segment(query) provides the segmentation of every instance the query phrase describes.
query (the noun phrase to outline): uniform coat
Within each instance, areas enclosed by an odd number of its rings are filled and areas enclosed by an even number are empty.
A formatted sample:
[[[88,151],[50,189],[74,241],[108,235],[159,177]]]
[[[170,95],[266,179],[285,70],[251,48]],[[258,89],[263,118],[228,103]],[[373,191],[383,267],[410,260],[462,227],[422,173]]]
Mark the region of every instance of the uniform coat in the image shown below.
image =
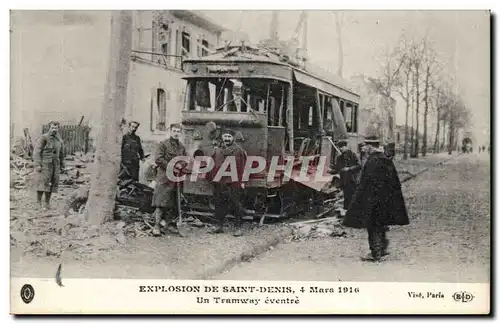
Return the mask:
[[[155,155],[155,162],[157,166],[156,183],[153,198],[153,207],[157,207],[166,208],[175,207],[176,192],[177,184],[168,179],[167,172],[167,167],[174,167],[172,166],[168,166],[169,162],[176,156],[186,156],[186,150],[182,143],[172,138],[169,138],[159,143]],[[171,170],[176,175],[180,175],[172,170]]]
[[[62,139],[57,135],[53,136],[47,133],[38,138],[34,151],[34,158],[35,166],[41,166],[41,171],[34,176],[35,187],[37,191],[52,192],[52,193],[57,192],[60,174],[60,172],[64,167],[64,147]]]
[[[212,184],[214,187],[214,201],[216,205],[215,216],[221,226],[228,212],[234,212],[236,219],[236,223],[240,226],[245,212],[242,202],[244,195],[242,187],[242,179],[247,155],[244,149],[239,146],[238,144],[233,142],[232,144],[216,148],[213,157],[215,165],[212,172],[209,175],[209,179],[212,180]],[[224,176],[216,182],[214,178],[220,169],[225,159],[231,156],[235,156],[237,180],[228,176]],[[234,164],[229,164],[229,168],[234,166]]]
[[[348,209],[357,185],[357,176],[361,168],[359,161],[355,153],[350,150],[346,150],[340,154],[337,158],[335,167],[338,172],[339,170],[341,179],[340,186],[344,193],[344,209]],[[347,167],[347,170],[342,170]]]
[[[236,143],[234,142],[230,145],[215,148],[214,152],[212,156],[214,163],[214,167],[209,175],[209,179],[213,180],[219,171],[226,158],[231,156],[235,156],[237,178],[235,182],[230,176],[224,176],[217,182],[223,184],[228,184],[240,187],[243,174],[245,166],[247,155],[244,149]],[[230,167],[234,164],[229,164]],[[220,171],[224,173],[224,170]]]
[[[356,228],[368,228],[392,225],[408,225],[409,221],[399,178],[394,163],[381,152],[376,152],[369,156],[363,168],[359,185],[356,189],[352,202],[343,222],[345,226]]]
[[[122,141],[121,154],[120,178],[125,179],[131,178],[139,182],[140,160],[144,159],[144,153],[141,142],[140,137],[135,134],[128,134],[123,135]]]

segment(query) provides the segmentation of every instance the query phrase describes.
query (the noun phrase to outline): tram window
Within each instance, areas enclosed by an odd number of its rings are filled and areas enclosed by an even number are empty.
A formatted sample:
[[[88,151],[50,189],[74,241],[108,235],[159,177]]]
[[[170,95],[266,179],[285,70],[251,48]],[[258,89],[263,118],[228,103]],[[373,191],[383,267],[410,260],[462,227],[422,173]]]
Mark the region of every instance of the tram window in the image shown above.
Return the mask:
[[[340,110],[342,114],[344,117],[345,119],[345,102],[343,100],[339,100],[339,102]]]
[[[332,104],[332,100],[335,100],[331,97],[326,97],[325,102],[323,113],[323,126],[325,131],[329,132],[333,131],[333,122],[334,124],[332,113],[333,106]]]
[[[344,110],[345,114],[344,115],[344,120],[345,118],[347,132],[353,132],[353,122],[352,124],[353,118],[353,113],[352,104],[350,103],[346,103]]]
[[[352,132],[357,133],[358,131],[358,119],[359,107],[358,105],[354,105],[353,112],[352,123],[353,127],[352,128]]]

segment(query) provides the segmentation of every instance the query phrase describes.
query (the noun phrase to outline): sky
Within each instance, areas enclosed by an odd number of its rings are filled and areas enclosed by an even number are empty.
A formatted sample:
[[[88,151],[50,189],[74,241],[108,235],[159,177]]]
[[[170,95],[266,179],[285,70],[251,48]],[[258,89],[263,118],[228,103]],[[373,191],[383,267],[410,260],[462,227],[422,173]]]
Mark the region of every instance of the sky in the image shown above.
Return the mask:
[[[439,55],[444,74],[456,84],[456,91],[460,93],[471,113],[472,129],[477,140],[485,143],[489,140],[490,118],[490,17],[488,11],[390,11],[386,10],[358,11],[342,11],[344,23],[342,30],[344,53],[344,62],[343,73],[346,78],[358,74],[374,77],[379,75],[382,53],[395,47],[401,35],[417,39],[427,33],[429,38]],[[336,71],[338,62],[337,39],[334,11],[308,11],[308,41],[307,45],[309,57],[314,63],[332,71]],[[108,13],[104,11],[49,12],[45,11],[23,12],[22,25],[38,28],[83,30],[86,25],[102,26]],[[269,37],[271,12],[254,10],[240,11],[212,11],[203,11],[203,13],[217,23],[229,29],[246,33],[252,42]],[[283,10],[279,14],[279,38],[288,39],[294,34],[301,11]],[[45,43],[38,41],[28,42],[33,48],[18,49],[23,55],[40,56],[39,61],[43,63],[46,59],[58,59],[57,53],[49,53],[51,48],[44,48]],[[71,45],[65,44],[63,52],[92,49],[92,41],[86,37],[84,43],[79,36],[78,41],[69,39]],[[396,122],[400,125],[404,124],[404,103],[396,94],[397,104]],[[88,60],[100,60],[99,56],[89,54]],[[44,84],[43,80],[38,80],[33,83],[37,85]],[[65,66],[80,66],[79,61]],[[84,73],[86,69],[77,69],[78,74]],[[431,118],[430,127],[432,131],[434,118]],[[48,31],[45,35],[60,35]],[[73,73],[80,81],[82,76]],[[19,56],[18,64],[23,64]],[[24,31],[23,37],[29,37]]]
[[[344,23],[342,30],[344,53],[344,62],[343,73],[346,78],[358,74],[362,74],[375,77],[379,75],[382,53],[395,47],[401,35],[417,39],[427,33],[430,40],[439,54],[444,73],[456,86],[456,91],[460,93],[471,112],[472,131],[479,142],[488,142],[490,125],[490,12],[483,11],[374,11],[343,11]],[[337,68],[338,60],[336,25],[333,11],[308,11],[308,53],[311,61],[334,72]],[[224,27],[246,33],[252,42],[269,37],[271,11],[230,11],[202,11],[205,15]],[[279,38],[288,40],[295,31],[301,11],[279,11]],[[398,124],[404,124],[404,104],[399,96],[395,96],[398,102],[396,119]]]

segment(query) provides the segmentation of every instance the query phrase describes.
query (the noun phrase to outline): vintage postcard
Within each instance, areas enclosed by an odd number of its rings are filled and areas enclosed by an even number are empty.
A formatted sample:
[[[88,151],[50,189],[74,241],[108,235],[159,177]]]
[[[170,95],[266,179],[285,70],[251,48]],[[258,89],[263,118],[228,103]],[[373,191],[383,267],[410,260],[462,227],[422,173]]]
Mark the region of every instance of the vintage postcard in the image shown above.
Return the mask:
[[[490,53],[491,14],[490,10],[350,11],[302,10],[263,11],[167,10],[10,10],[11,101],[10,149],[10,312],[19,314],[490,314],[491,235]]]

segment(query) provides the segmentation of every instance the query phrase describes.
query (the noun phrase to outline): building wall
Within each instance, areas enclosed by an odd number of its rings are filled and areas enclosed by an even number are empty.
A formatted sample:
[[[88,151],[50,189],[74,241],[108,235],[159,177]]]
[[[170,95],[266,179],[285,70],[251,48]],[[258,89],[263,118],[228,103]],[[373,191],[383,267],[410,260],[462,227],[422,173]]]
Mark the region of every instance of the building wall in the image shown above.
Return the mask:
[[[144,140],[163,140],[167,134],[156,126],[159,120],[157,96],[159,88],[164,91],[166,112],[164,122],[166,126],[181,121],[181,111],[184,99],[185,81],[181,78],[185,75],[180,72],[136,59],[131,66],[126,117],[126,120],[133,120],[138,121],[141,125],[138,131],[138,135]]]
[[[22,135],[22,128],[29,128],[33,138],[41,134],[41,125],[51,120],[58,120],[65,124],[77,124],[83,115],[85,124],[99,122],[99,112],[102,102],[109,49],[109,42],[108,38],[110,25],[109,16],[104,12],[80,12],[70,15],[57,12],[47,12],[41,11],[27,12],[12,11],[11,18],[11,121],[14,126],[15,136]]]
[[[63,124],[77,124],[84,115],[84,123],[91,126],[93,135],[97,134],[104,93],[109,54],[110,13],[106,11],[14,11],[11,16],[11,122],[14,126],[14,136],[20,136],[24,127],[29,128],[32,136],[37,137],[41,132],[41,126],[52,120],[59,120]],[[173,56],[164,61],[161,56],[141,53],[133,53],[138,58],[131,63],[126,119],[134,118],[141,122],[140,132],[144,138],[155,140],[164,136],[164,132],[159,132],[151,128],[151,101],[155,95],[153,89],[161,88],[165,90],[167,112],[165,123],[169,124],[180,120],[180,113],[185,82],[182,78],[180,59]],[[134,11],[133,16],[134,31],[133,38],[133,51],[162,52],[158,37],[158,26],[153,26],[153,19],[160,13],[157,11]],[[168,55],[180,55],[177,39],[177,31],[188,31],[191,36],[191,55],[195,57],[198,53],[196,40],[202,36],[214,47],[218,44],[218,33],[212,32],[176,17],[169,11],[160,12],[172,33]]]

